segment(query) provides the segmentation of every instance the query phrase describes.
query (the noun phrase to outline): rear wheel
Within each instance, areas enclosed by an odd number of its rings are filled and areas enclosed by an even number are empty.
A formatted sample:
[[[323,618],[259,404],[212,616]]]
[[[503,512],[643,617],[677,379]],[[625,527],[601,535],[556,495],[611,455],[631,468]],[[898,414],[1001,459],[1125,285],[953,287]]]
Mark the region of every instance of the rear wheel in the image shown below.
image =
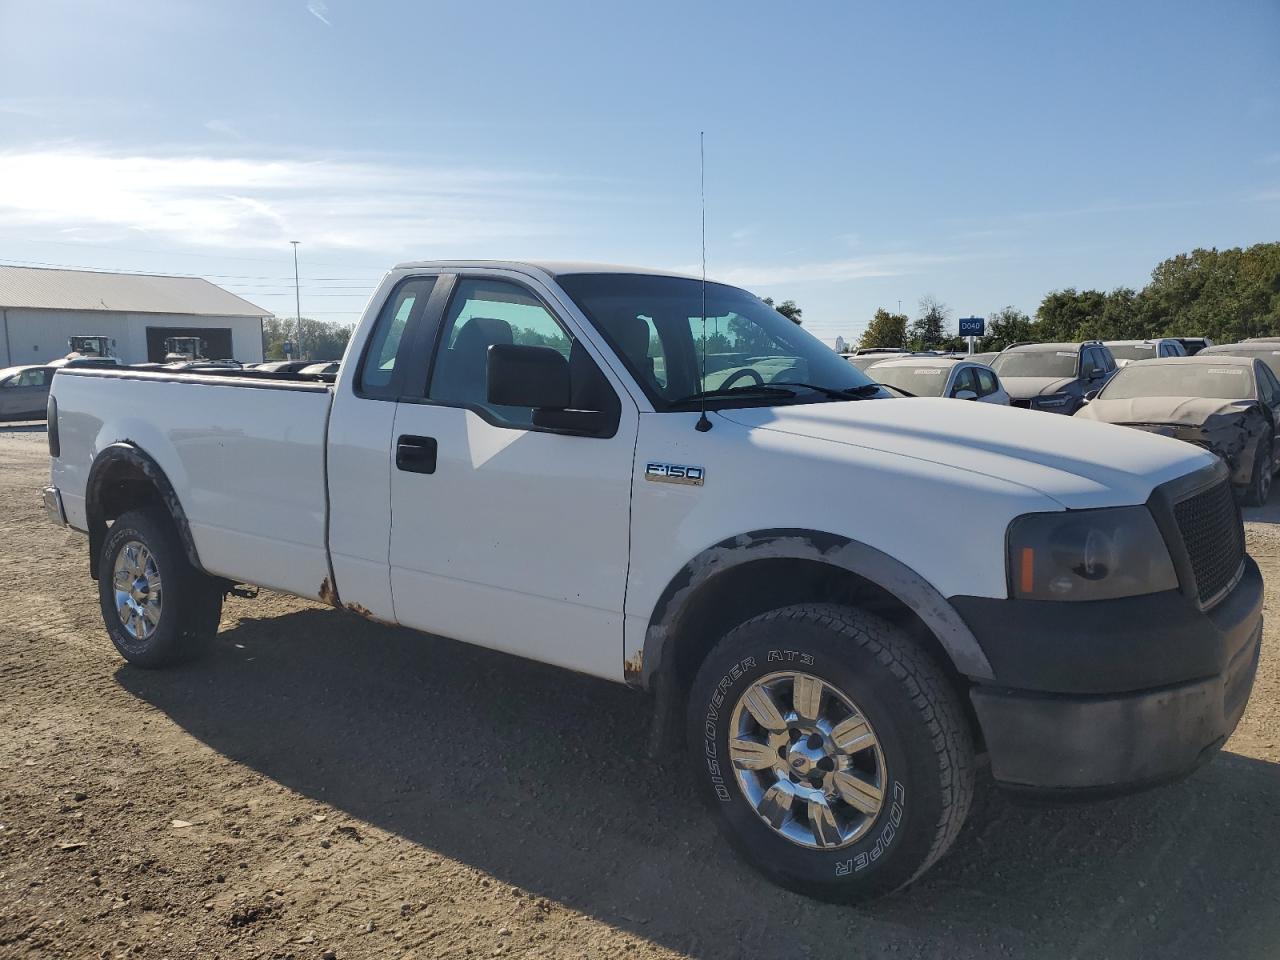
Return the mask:
[[[148,668],[165,666],[195,658],[204,652],[218,627],[223,594],[215,580],[196,569],[187,558],[169,515],[159,508],[145,508],[124,513],[113,524],[105,537],[99,564],[100,605],[107,630],[117,650],[132,664]]]
[[[757,617],[728,633],[707,658],[693,685],[689,709],[689,736],[698,784],[737,853],[778,884],[826,900],[851,901],[887,893],[911,882],[948,849],[966,818],[973,791],[973,746],[957,696],[939,667],[901,632],[879,618],[842,606],[814,604],[783,608]]]

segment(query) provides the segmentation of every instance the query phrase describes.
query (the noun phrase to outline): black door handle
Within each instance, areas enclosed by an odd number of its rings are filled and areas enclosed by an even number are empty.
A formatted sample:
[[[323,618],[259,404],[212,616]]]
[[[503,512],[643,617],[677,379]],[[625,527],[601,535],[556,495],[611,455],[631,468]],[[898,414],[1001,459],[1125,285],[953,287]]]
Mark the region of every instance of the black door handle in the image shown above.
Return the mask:
[[[436,438],[410,435],[402,435],[397,439],[396,456],[396,467],[403,471],[427,474],[433,474],[436,468],[437,452],[437,443]]]

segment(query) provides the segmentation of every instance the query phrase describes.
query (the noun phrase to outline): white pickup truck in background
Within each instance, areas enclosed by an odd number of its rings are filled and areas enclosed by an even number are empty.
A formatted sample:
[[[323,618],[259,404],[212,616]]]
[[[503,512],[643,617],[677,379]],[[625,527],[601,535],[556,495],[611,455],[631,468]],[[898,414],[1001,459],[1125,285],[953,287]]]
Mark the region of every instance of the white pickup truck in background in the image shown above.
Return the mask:
[[[156,667],[199,654],[216,632],[223,595],[245,583],[321,600],[365,616],[517,654],[654,692],[654,751],[687,749],[698,786],[736,850],[776,882],[827,899],[852,900],[906,885],[948,849],[969,811],[978,753],[988,755],[994,780],[1016,790],[1076,795],[1134,789],[1182,776],[1213,755],[1238,722],[1251,688],[1260,643],[1262,587],[1221,462],[1176,440],[1049,414],[945,400],[894,400],[853,366],[744,290],[666,273],[585,264],[405,263],[386,275],[353,336],[335,383],[249,370],[62,369],[54,379],[48,419],[53,472],[44,498],[52,519],[85,532],[108,633],[126,659]]]

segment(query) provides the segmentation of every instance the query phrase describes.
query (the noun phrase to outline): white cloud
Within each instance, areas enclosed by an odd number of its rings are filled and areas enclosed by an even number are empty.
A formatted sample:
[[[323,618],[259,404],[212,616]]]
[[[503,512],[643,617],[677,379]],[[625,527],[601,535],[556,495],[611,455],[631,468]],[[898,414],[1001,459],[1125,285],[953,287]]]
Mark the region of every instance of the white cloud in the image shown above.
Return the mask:
[[[80,147],[59,147],[36,150],[0,152],[0,223],[6,227],[72,230],[82,239],[112,239],[123,230],[141,231],[178,243],[220,248],[275,247],[287,239],[304,238],[309,246],[401,252],[488,245],[528,237],[544,238],[560,232],[550,211],[567,200],[561,181],[519,172],[447,167],[421,167],[369,160],[313,160],[178,155],[160,156],[123,155]]]
[[[324,0],[309,0],[307,7],[308,12],[327,26],[333,26],[328,17],[328,7]]]

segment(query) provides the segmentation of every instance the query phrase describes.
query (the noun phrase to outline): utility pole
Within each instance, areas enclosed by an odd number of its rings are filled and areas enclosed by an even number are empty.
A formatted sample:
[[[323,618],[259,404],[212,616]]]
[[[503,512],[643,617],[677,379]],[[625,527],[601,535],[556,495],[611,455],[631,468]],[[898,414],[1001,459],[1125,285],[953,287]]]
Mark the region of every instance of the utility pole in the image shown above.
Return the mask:
[[[297,351],[298,359],[303,359],[302,342],[302,329],[300,309],[300,289],[298,269],[297,248],[300,241],[294,240],[289,242],[293,245],[293,253],[295,269],[295,302],[296,308],[297,344]]]

